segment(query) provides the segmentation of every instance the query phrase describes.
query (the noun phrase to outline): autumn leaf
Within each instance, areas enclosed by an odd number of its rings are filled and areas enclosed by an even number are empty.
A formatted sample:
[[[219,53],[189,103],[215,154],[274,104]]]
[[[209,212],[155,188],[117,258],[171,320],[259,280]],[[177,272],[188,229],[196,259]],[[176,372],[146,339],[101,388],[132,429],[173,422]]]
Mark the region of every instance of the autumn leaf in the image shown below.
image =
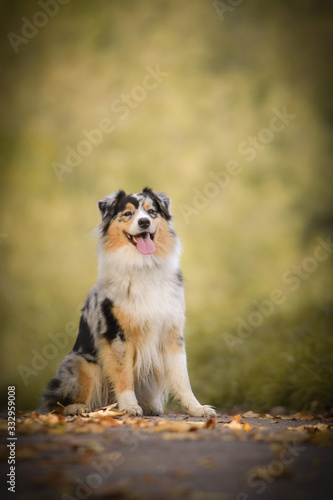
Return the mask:
[[[179,441],[184,440],[198,440],[203,438],[200,434],[192,432],[182,432],[184,431],[178,432],[171,431],[166,431],[161,434],[161,438],[164,440],[175,440]]]
[[[255,428],[255,426],[248,424],[250,423],[245,423],[243,427],[243,429],[246,433],[247,432]]]
[[[245,418],[257,418],[259,417],[259,413],[255,413],[252,411],[247,411],[246,413],[242,414],[242,417]]]
[[[332,425],[328,424],[318,423],[316,424],[307,424],[295,427],[288,427],[289,430],[295,430],[293,431],[303,432],[314,433],[318,431],[321,432],[329,432],[332,427]]]
[[[164,421],[164,422],[159,423],[152,428],[156,432],[168,431],[177,432],[187,432],[196,431],[199,427],[198,423],[199,424],[201,424],[205,425],[205,423],[185,421],[179,422],[168,421]]]

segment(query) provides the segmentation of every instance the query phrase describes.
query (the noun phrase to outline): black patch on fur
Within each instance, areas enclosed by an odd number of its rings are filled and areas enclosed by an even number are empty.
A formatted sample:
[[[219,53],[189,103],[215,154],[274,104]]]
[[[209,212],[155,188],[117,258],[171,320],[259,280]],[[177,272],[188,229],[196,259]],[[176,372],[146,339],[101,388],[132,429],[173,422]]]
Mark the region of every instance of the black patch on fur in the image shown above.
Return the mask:
[[[125,210],[127,203],[130,203],[134,205],[135,209],[138,209],[139,207],[139,202],[136,197],[133,196],[129,194],[130,195],[127,195],[120,200],[117,205],[117,213],[119,213]]]
[[[124,333],[122,329],[120,329],[119,334],[118,334],[122,342],[125,342],[126,340]]]
[[[62,405],[66,407],[67,406],[71,404],[74,404],[75,402],[74,398],[70,396],[68,396],[60,398],[60,401],[59,401]]]
[[[101,304],[101,310],[105,320],[106,330],[103,334],[106,339],[110,342],[114,341],[118,336],[123,341],[125,341],[124,333],[119,324],[112,311],[113,305],[112,301],[106,297]]]
[[[102,235],[105,236],[111,223],[119,212],[118,205],[121,201],[126,195],[125,191],[119,189],[118,193],[111,204],[106,198],[98,203],[98,206],[102,214],[102,218],[101,229]]]
[[[169,199],[165,194],[163,200],[158,194],[154,192],[151,188],[146,187],[141,191],[144,195],[149,197],[154,201],[158,211],[162,217],[168,221],[172,219],[169,209],[170,200]],[[168,200],[167,204],[166,200]]]
[[[97,352],[94,344],[93,337],[88,324],[84,317],[82,315],[80,319],[79,331],[78,336],[74,345],[73,350],[75,352],[86,353],[96,357]]]
[[[59,379],[55,377],[49,381],[49,382],[47,386],[47,391],[53,391],[59,388],[61,383]]]
[[[94,296],[95,296],[95,308],[97,308],[98,304],[98,293],[96,292]]]
[[[107,197],[102,200],[98,203],[99,210],[101,211],[102,217],[103,219],[107,217],[107,216],[113,218],[117,212],[117,205],[120,199],[121,200],[124,196],[125,198],[126,194],[124,190],[119,190],[114,198],[112,202]]]
[[[83,358],[88,362],[93,364],[97,364],[97,359],[92,355],[88,353],[78,353],[79,356]]]

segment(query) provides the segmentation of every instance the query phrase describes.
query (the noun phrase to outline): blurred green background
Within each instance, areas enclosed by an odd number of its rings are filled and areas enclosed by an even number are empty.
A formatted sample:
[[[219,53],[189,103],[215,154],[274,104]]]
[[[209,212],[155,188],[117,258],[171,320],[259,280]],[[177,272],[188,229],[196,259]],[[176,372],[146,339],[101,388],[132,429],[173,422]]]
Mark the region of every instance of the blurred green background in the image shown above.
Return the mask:
[[[78,323],[80,309],[97,276],[96,239],[90,232],[99,224],[98,200],[118,188],[137,193],[146,185],[171,195],[175,227],[185,248],[182,263],[186,283],[187,317],[186,333],[189,370],[194,391],[199,399],[225,409],[238,405],[264,410],[280,404],[296,410],[333,407],[332,264],[329,242],[333,232],[332,122],[333,114],[331,54],[333,9],[330,1],[240,2],[223,1],[94,1],[72,0],[63,5],[49,1],[44,9],[35,1],[1,2],[1,193],[0,247],[1,267],[1,397],[5,408],[7,385],[17,385],[17,409],[35,409],[41,391],[75,341],[70,329]],[[94,138],[96,145],[83,144],[84,130],[92,131],[105,119],[112,121],[113,131]],[[65,165],[68,147],[82,152],[76,166],[56,174],[54,162]],[[224,187],[213,182],[214,174],[223,177],[232,164],[238,170]],[[276,288],[283,298],[278,305],[266,302]],[[284,111],[294,117],[272,122],[275,113]],[[318,250],[320,237],[328,245]],[[146,77],[155,70],[161,76]],[[256,326],[243,326],[251,320]]]

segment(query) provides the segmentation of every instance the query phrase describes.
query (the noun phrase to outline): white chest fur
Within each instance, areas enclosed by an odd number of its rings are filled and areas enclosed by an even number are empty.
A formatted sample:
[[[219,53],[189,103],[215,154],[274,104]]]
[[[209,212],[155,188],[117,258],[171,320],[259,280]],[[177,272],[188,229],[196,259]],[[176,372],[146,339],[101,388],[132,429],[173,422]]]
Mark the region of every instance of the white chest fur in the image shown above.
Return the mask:
[[[139,379],[148,377],[151,372],[158,372],[162,375],[164,371],[163,350],[168,334],[176,326],[182,329],[184,321],[184,303],[183,290],[172,276],[147,270],[142,273],[127,276],[113,282],[112,287],[112,299],[115,306],[119,306],[125,315],[130,316],[135,322],[141,326],[141,335],[136,340],[136,357],[135,370]]]
[[[175,327],[182,331],[185,316],[184,291],[177,278],[178,264],[178,259],[159,262],[150,260],[151,265],[140,266],[118,266],[114,255],[110,258],[101,261],[99,281],[105,295],[112,301],[113,305],[120,308],[123,314],[131,318],[136,325],[140,325],[142,333],[136,343],[137,354],[136,361],[136,371],[142,377],[148,376],[152,369],[163,370],[162,348],[170,331]]]
[[[139,261],[133,260],[133,249],[129,248],[110,254],[103,251],[100,255],[99,281],[105,292],[115,306],[119,306],[125,314],[131,316],[140,324],[148,323],[155,327],[170,329],[184,319],[184,291],[177,278],[180,244],[176,251],[166,259],[157,259],[151,256],[143,256],[134,250],[134,255]],[[124,258],[127,252],[129,252],[128,258]]]
[[[182,287],[178,285],[176,276],[163,270],[149,269],[135,273],[126,275],[113,280],[108,291],[115,306],[119,306],[125,314],[135,319],[135,321],[143,325],[149,326],[157,330],[169,330],[183,318],[184,314],[184,296]]]

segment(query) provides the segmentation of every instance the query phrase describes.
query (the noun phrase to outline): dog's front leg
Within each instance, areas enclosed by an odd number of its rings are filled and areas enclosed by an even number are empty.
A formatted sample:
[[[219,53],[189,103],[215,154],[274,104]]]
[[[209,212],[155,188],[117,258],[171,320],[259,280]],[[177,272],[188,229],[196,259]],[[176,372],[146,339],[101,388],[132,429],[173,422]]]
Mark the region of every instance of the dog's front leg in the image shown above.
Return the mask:
[[[187,368],[186,356],[184,342],[181,332],[173,330],[169,335],[166,347],[165,360],[165,365],[169,388],[174,394],[191,416],[198,417],[212,417],[216,416],[215,410],[208,405],[201,405],[194,395],[191,388]]]
[[[142,409],[139,405],[134,390],[134,350],[132,344],[125,340],[117,339],[110,343],[108,342],[103,343],[100,350],[100,355],[104,372],[113,387],[118,404],[120,410],[125,410],[132,416],[142,416]]]

